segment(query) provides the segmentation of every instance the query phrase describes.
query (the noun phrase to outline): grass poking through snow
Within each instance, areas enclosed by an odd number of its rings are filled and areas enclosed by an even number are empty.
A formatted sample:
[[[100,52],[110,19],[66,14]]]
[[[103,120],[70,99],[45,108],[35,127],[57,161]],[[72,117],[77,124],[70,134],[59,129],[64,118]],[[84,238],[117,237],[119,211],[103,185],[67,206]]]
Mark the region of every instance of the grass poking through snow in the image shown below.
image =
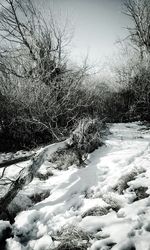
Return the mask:
[[[70,226],[72,227],[64,228],[54,237],[56,239],[54,240],[60,241],[60,243],[57,248],[54,249],[56,250],[87,250],[90,245],[90,241],[92,237],[92,235],[85,232],[78,228],[74,226]]]

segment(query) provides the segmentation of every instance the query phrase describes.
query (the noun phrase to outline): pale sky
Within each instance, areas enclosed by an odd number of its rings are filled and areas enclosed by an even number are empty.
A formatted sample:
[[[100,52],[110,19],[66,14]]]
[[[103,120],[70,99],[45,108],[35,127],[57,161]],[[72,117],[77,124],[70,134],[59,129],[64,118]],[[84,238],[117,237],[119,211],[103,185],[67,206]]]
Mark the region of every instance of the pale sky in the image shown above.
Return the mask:
[[[126,35],[126,30],[123,28],[128,25],[129,21],[126,16],[123,15],[122,10],[122,5],[121,0],[35,0],[40,8],[42,8],[44,12],[44,15],[48,16],[49,8],[53,12],[56,18],[62,23],[68,17],[70,27],[74,29],[74,34],[71,45],[71,51],[70,55],[73,60],[79,61],[89,54],[89,60],[93,63],[101,62],[102,63],[112,59],[115,55],[116,49],[117,51],[116,40],[119,38],[124,38]]]
[[[124,28],[130,25],[130,22],[127,16],[122,13],[122,0],[31,0],[37,3],[38,8],[42,11],[43,16],[48,19],[50,15],[50,10],[54,17],[60,25],[65,23],[66,19],[68,20],[68,27],[74,35],[73,36],[72,41],[69,47],[69,57],[76,63],[82,62],[84,58],[88,55],[89,63],[93,65],[98,65],[98,67],[106,67],[109,63],[113,63],[113,61],[117,61],[118,45],[117,47],[116,42],[119,38],[123,39],[127,36],[127,32]]]

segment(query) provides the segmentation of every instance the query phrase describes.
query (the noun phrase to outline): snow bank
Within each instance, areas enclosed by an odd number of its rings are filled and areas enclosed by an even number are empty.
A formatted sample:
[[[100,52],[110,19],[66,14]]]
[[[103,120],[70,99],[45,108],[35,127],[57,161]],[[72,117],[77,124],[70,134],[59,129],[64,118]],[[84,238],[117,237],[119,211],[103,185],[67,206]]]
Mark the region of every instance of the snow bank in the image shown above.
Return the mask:
[[[15,218],[14,231],[16,238],[8,240],[9,250],[18,249],[13,247],[14,242],[23,246],[23,250],[31,249],[35,250],[52,249],[55,245],[55,241],[52,236],[60,235],[58,233],[66,226],[74,226],[92,234],[93,236],[90,240],[91,250],[102,249],[125,250],[125,249],[150,250],[150,200],[149,196],[150,190],[150,134],[146,127],[138,123],[129,123],[127,124],[114,124],[111,128],[111,133],[106,140],[105,145],[88,156],[87,164],[86,168],[78,169],[74,166],[65,171],[52,170],[54,175],[47,179],[42,181],[36,178],[24,189],[25,195],[33,193],[39,190],[50,190],[50,196],[38,203],[27,211],[22,212]],[[91,216],[81,216],[86,212],[97,207],[102,209],[107,208],[107,214],[99,216]],[[120,193],[116,187],[121,180],[123,180],[124,187]],[[126,175],[130,175],[132,171],[135,171],[136,175],[131,175],[131,178],[125,178]],[[41,169],[50,166],[47,160]],[[14,241],[11,247],[10,241]],[[139,190],[142,186],[145,188]],[[138,196],[138,192],[142,193]]]

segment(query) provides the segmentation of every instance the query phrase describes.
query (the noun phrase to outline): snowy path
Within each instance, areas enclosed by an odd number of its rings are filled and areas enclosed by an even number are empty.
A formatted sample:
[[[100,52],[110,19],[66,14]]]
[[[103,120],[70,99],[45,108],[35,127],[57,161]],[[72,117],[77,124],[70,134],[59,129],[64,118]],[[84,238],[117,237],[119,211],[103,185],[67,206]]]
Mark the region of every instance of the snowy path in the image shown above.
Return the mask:
[[[94,234],[94,238],[91,241],[91,250],[105,249],[120,250],[134,249],[139,250],[150,250],[150,200],[149,196],[150,192],[150,131],[146,130],[145,127],[136,123],[130,123],[128,124],[114,124],[111,128],[111,133],[106,141],[106,145],[100,148],[90,155],[88,159],[88,165],[84,168],[78,169],[74,166],[70,167],[68,171],[54,171],[54,175],[45,181],[40,181],[36,178],[24,191],[24,194],[28,194],[34,190],[41,189],[50,189],[50,197],[37,204],[30,210],[22,212],[16,217],[15,226],[15,233],[26,235],[30,235],[30,240],[27,247],[22,248],[17,238],[8,240],[8,249],[32,249],[36,250],[47,249],[54,244],[51,239],[51,235],[56,235],[61,228],[65,226],[72,225],[79,227],[83,230]],[[99,208],[99,214],[94,214],[95,208]],[[40,248],[45,241],[45,248]],[[45,161],[45,165],[50,164]]]

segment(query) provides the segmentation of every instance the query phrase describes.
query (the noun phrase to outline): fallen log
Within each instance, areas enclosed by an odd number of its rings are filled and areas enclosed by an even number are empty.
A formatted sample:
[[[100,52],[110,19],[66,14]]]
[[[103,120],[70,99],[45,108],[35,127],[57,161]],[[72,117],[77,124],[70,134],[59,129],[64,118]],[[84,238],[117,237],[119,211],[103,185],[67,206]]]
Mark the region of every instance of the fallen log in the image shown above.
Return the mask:
[[[0,198],[0,218],[1,220],[4,211],[6,212],[9,205],[19,192],[19,191],[23,189],[24,186],[29,184],[33,179],[36,173],[41,166],[48,157],[49,156],[57,150],[58,146],[56,145],[52,145],[48,146],[39,153],[38,153],[34,156],[31,158],[31,162],[29,166],[22,169],[19,173],[17,178],[11,182],[10,186],[7,192],[1,197]],[[59,143],[59,147],[63,147],[65,146],[65,142],[60,143],[62,144]]]
[[[0,168],[8,167],[12,165],[17,164],[17,163],[30,160],[35,154],[34,152],[33,154],[26,156],[24,156],[13,159],[5,161],[4,160],[1,164],[0,162]]]
[[[7,193],[1,198],[0,199],[0,219],[1,217],[1,213],[2,215],[3,211],[7,210],[7,208],[11,202],[16,196],[21,189],[26,185],[30,183],[33,179],[35,174],[39,168],[43,163],[45,160],[45,159],[47,148],[40,153],[32,158],[32,162],[31,163],[28,167],[24,168],[20,171],[19,175],[15,181],[12,181],[12,182]]]

